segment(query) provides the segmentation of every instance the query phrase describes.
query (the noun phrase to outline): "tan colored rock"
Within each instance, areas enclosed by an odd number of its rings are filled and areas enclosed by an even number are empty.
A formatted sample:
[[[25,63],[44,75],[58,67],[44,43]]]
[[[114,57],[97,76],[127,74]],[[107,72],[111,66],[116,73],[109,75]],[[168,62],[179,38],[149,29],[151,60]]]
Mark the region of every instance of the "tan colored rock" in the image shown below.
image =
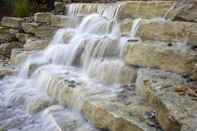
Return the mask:
[[[40,24],[36,23],[22,23],[22,27],[24,31],[24,32],[28,33],[32,33],[32,34],[36,32],[36,27],[37,29]]]
[[[16,38],[21,42],[25,43],[28,38],[32,37],[31,34],[20,33],[16,33]]]
[[[2,27],[3,26],[14,28],[21,28],[21,24],[23,21],[23,19],[22,18],[12,17],[3,17],[1,23]]]
[[[69,17],[62,15],[53,15],[51,21],[51,25],[57,27],[66,27],[68,24],[68,26],[72,23],[71,19],[69,22]]]
[[[15,42],[4,43],[0,45],[0,55],[2,55],[8,57],[11,55],[11,50],[14,48],[21,47],[21,44],[17,42],[13,41]]]
[[[132,17],[130,18],[149,18],[160,17],[164,16],[166,12],[170,9],[174,2],[172,1],[128,1],[124,2],[120,2],[120,4],[119,15],[118,15],[120,19],[128,18]]]
[[[46,23],[51,23],[51,18],[53,14],[49,12],[37,12],[39,13],[35,13],[34,16],[34,20],[35,22]]]
[[[44,38],[48,37],[52,37],[57,29],[57,27],[53,27],[46,25],[41,25],[37,23],[23,23],[22,26],[24,31],[27,33],[33,34],[38,37]]]
[[[28,57],[29,55],[33,54],[33,51],[25,51],[22,49],[15,48],[17,49],[13,49],[12,51],[10,60],[11,64],[15,64],[15,65],[23,63]]]
[[[86,118],[98,128],[104,129],[108,129],[110,131],[155,131],[159,129],[148,126],[148,123],[146,124],[144,116],[145,112],[153,111],[153,109],[143,103],[143,98],[136,96],[134,92],[132,92],[132,87],[122,88],[122,91],[120,92],[114,88],[114,89],[109,87],[103,88],[93,84],[89,83],[89,84],[84,81],[80,80],[77,76],[77,74],[70,74],[72,72],[66,72],[68,73],[73,76],[76,76],[74,79],[66,76],[64,78],[56,76],[51,76],[49,81],[50,86],[47,87],[47,92],[49,96],[66,105],[75,109],[81,110]]]
[[[197,104],[195,100],[191,97],[187,95],[180,95],[176,90],[178,86],[187,86],[189,85],[185,85],[185,80],[179,76],[175,74],[167,72],[165,72],[157,70],[151,70],[143,69],[138,71],[138,77],[136,83],[136,87],[138,91],[141,95],[145,96],[147,102],[154,107],[157,112],[157,118],[164,130],[169,131],[195,131],[197,128],[197,115],[196,117],[197,111]]]
[[[131,32],[133,21],[133,19],[123,19],[125,20],[121,20],[120,23],[121,34],[124,36],[129,34]]]
[[[27,51],[40,50],[44,49],[49,45],[50,41],[49,39],[42,39],[30,38],[28,39],[27,39],[26,43],[23,47],[25,51]]]
[[[44,38],[49,37],[49,38],[53,37],[55,33],[57,30],[57,28],[56,27],[46,26],[41,26],[37,28],[35,32],[35,36],[42,38]]]
[[[83,17],[78,16],[74,17],[67,16],[63,15],[53,15],[51,19],[51,25],[53,26],[62,28],[63,27],[68,27],[66,28],[71,27],[76,27],[79,23]]]
[[[144,40],[156,40],[170,42],[175,42],[189,43],[195,45],[196,45],[197,37],[197,23],[185,22],[167,21],[160,19],[154,19],[152,20],[145,20],[141,22],[141,25],[137,33],[137,36],[141,37]]]
[[[14,39],[15,36],[12,34],[10,32],[9,28],[5,27],[0,27],[0,43],[11,41],[13,39]]]
[[[196,52],[193,51],[184,45],[176,44],[176,43],[171,45],[173,46],[168,46],[166,43],[149,41],[140,42],[137,42],[129,43],[127,50],[125,54],[125,58],[124,58],[127,64],[128,64],[145,67],[154,68],[158,68],[163,70],[170,71],[183,74],[189,74],[191,75],[193,68],[196,62]]]
[[[55,11],[56,13],[60,13],[65,11],[65,6],[64,2],[55,2],[54,7],[55,5]]]

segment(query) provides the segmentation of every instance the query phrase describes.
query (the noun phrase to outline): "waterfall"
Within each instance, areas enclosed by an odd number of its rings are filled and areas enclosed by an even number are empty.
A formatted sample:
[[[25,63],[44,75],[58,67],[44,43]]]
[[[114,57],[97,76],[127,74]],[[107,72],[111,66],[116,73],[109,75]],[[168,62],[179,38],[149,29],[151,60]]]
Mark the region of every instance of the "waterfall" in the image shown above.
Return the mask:
[[[84,16],[84,15],[96,13],[100,15],[101,16],[111,19],[116,19],[116,18],[118,15],[119,10],[120,6],[119,4],[114,4],[110,5],[106,4],[91,4],[87,5],[81,4],[71,4],[67,7],[69,7],[68,12],[67,14],[71,16]]]
[[[129,34],[129,35],[131,38],[132,39],[136,39],[136,35],[138,30],[140,27],[142,19],[140,18],[138,18],[134,20],[132,26],[131,30]]]
[[[93,11],[94,13],[84,17],[80,24],[75,28],[63,28],[58,30],[47,48],[42,51],[31,54],[26,61],[20,65],[19,75],[15,76],[11,76],[8,81],[4,81],[4,86],[9,88],[5,88],[4,94],[6,98],[5,103],[6,106],[13,105],[24,105],[23,110],[24,108],[30,112],[37,110],[36,107],[32,109],[32,105],[36,103],[37,99],[45,103],[41,108],[47,108],[39,114],[44,114],[44,117],[39,116],[38,118],[45,124],[53,123],[54,120],[52,119],[47,107],[53,105],[56,99],[61,102],[62,93],[59,90],[57,84],[62,84],[55,81],[53,82],[51,76],[68,74],[68,79],[73,77],[69,75],[68,71],[76,72],[76,76],[79,75],[81,79],[85,79],[91,83],[88,88],[93,91],[101,91],[106,90],[103,86],[99,86],[96,88],[92,85],[98,82],[105,84],[119,84],[120,74],[124,64],[121,60],[122,55],[124,51],[124,47],[127,43],[127,39],[122,37],[121,36],[120,28],[116,18],[118,14],[119,6],[115,5],[109,6],[110,5],[102,6],[98,6],[96,5],[88,7],[88,13]],[[81,8],[85,8],[81,4],[76,7],[71,5],[69,9],[68,14],[74,17],[79,15]],[[96,131],[96,129],[92,127],[86,122],[80,118],[77,118],[84,123],[72,131],[84,130],[85,131],[91,129],[91,131]],[[53,124],[46,129],[46,131],[52,131],[58,128],[56,124]],[[136,22],[135,27],[132,31],[133,37],[140,20]],[[79,101],[77,106],[81,106],[84,102],[77,97],[77,94],[74,94]],[[51,96],[58,96],[58,98],[50,98],[47,93],[52,90]],[[108,88],[109,92],[113,95],[114,88]],[[69,117],[67,113],[70,111],[64,110],[62,113]],[[48,118],[47,122],[44,118]],[[111,77],[111,80],[106,79]]]

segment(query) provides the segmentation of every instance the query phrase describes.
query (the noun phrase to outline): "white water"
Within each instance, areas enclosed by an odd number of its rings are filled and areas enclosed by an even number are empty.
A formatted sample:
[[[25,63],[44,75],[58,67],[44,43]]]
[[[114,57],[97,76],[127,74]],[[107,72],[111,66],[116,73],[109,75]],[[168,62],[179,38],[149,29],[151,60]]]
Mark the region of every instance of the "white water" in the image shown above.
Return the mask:
[[[141,23],[142,19],[140,18],[138,18],[134,20],[133,23],[129,36],[132,38],[130,39],[138,39],[136,36],[138,30],[139,30]]]
[[[117,18],[120,6],[117,4],[109,4],[111,5],[105,4],[91,4],[87,5],[81,4],[70,4],[69,6],[68,13],[69,15],[74,16],[82,16],[94,13],[100,14],[98,15],[105,17],[109,19],[115,19]]]
[[[10,130],[35,131],[33,130],[56,131],[61,131],[60,127],[66,130],[67,127],[61,127],[61,120],[67,118],[68,122],[76,118],[81,124],[71,131],[97,131],[90,124],[83,119],[80,113],[66,109],[62,106],[60,109],[52,106],[58,101],[61,103],[62,96],[59,88],[55,88],[58,83],[57,82],[53,83],[51,76],[67,74],[69,71],[76,72],[76,76],[80,76],[80,79],[87,81],[91,81],[87,88],[93,92],[102,92],[107,90],[109,96],[116,94],[117,89],[113,88],[104,88],[102,84],[98,84],[95,87],[96,82],[108,84],[119,84],[119,77],[124,64],[121,60],[127,41],[127,39],[121,37],[119,26],[114,18],[117,16],[119,7],[115,6],[111,6],[108,8],[101,8],[99,7],[96,9],[99,14],[92,14],[84,18],[80,25],[74,29],[65,29],[65,28],[58,30],[50,44],[44,51],[38,52],[30,56],[22,65],[18,75],[7,77],[0,83],[2,98],[0,105],[4,106],[2,109],[10,108],[16,114],[10,116],[10,121],[6,119],[1,123],[2,125],[7,124],[4,128]],[[139,27],[140,20],[136,20],[130,36],[135,37],[136,32]],[[70,6],[69,15],[74,15],[79,12],[77,8]],[[78,94],[75,94],[75,99],[79,101],[76,105],[79,109],[83,103],[79,97],[78,99]],[[24,120],[21,123],[11,127],[9,123],[17,123],[20,119]],[[48,97],[49,89],[53,93],[49,96],[54,96],[54,98]],[[73,35],[65,38],[65,34],[70,33]],[[23,115],[17,114],[18,109]],[[49,110],[50,110],[55,110],[51,115]],[[72,78],[72,76],[68,74],[68,79]],[[61,114],[66,117],[63,118],[58,114]],[[39,107],[39,102],[41,106],[38,110],[36,107]],[[5,110],[1,112],[5,114]],[[111,77],[110,80],[106,78]],[[39,111],[39,113],[33,113]]]

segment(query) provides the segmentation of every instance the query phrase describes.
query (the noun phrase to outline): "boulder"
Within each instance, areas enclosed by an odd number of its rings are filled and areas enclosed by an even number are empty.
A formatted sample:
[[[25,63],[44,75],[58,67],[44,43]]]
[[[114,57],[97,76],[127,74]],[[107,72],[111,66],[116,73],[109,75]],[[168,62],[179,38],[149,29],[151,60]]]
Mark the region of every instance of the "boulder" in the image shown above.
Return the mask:
[[[187,85],[185,79],[178,75],[173,73],[156,70],[143,69],[138,71],[138,77],[136,83],[136,89],[138,90],[138,94],[139,94],[145,97],[147,102],[157,111],[156,117],[158,120],[163,129],[167,131],[195,131],[197,128],[197,104],[194,97],[190,96],[186,94],[182,94],[181,90],[187,89],[189,85]]]
[[[65,9],[65,5],[64,2],[58,2],[56,1],[54,5],[55,7],[55,12],[58,13],[64,13]]]
[[[197,43],[197,23],[187,22],[168,21],[161,19],[155,19],[151,20],[143,20],[137,32],[137,36],[141,37],[141,39],[146,40],[156,40],[170,42],[174,42],[189,43],[193,45],[196,45]]]
[[[25,51],[27,51],[40,50],[44,49],[49,45],[50,41],[49,39],[40,39],[34,38],[30,38],[28,39],[27,40],[24,46],[23,47]]]
[[[49,12],[37,12],[39,13],[35,13],[34,16],[34,20],[35,22],[46,23],[51,23],[51,18],[53,14]]]
[[[31,34],[21,33],[17,32],[19,33],[16,33],[16,37],[18,40],[19,41],[23,43],[25,43],[28,38],[32,37],[32,35]]]
[[[169,46],[165,43],[153,41],[143,41],[141,42],[130,42],[125,52],[125,56],[124,58],[126,63],[129,64],[144,67],[154,68],[158,68],[164,70],[178,73],[191,75],[193,69],[196,62],[196,55],[197,55],[195,51],[193,51],[184,45],[177,44],[175,43]]]
[[[119,19],[130,18],[151,18],[160,17],[164,16],[166,12],[170,9],[174,2],[175,1],[124,1],[119,3],[120,4],[119,11],[118,15]]]
[[[57,29],[57,27],[52,27],[47,25],[43,25],[36,23],[24,23],[22,24],[23,30],[27,33],[29,33],[41,38],[51,37],[55,34],[54,33]]]
[[[21,47],[21,43],[15,42],[10,42],[8,43],[4,43],[0,45],[0,55],[2,55],[6,57],[9,57],[11,54],[11,50],[14,48]]]
[[[39,24],[34,22],[32,23],[22,23],[22,27],[24,31],[24,32],[34,34],[36,30],[37,27],[41,25]]]
[[[8,42],[14,39],[15,38],[14,34],[10,33],[10,29],[6,27],[0,27],[0,43],[7,42]]]
[[[6,27],[17,28],[21,28],[21,24],[23,21],[23,19],[22,18],[12,17],[3,17],[1,21],[1,25]]]
[[[53,37],[58,28],[57,27],[45,26],[41,26],[37,28],[35,32],[35,36],[39,37],[40,38],[45,38],[49,37],[49,38]]]
[[[53,15],[51,19],[51,24],[52,26],[61,28],[64,27],[76,27],[79,22],[81,21],[82,17],[73,17],[61,15]]]

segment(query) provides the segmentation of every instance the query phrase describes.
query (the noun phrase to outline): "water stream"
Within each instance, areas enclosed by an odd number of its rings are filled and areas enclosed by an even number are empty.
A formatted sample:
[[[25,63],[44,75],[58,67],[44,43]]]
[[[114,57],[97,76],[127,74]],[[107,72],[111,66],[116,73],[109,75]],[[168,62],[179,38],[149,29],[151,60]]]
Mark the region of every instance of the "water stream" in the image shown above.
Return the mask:
[[[90,81],[94,84],[98,82],[105,84],[119,84],[119,77],[124,64],[121,59],[124,52],[124,47],[126,46],[128,38],[122,37],[121,36],[119,25],[115,19],[118,13],[119,8],[116,4],[115,6],[103,7],[95,7],[97,14],[93,14],[86,16],[76,28],[63,28],[58,30],[50,44],[45,50],[36,53],[32,55],[20,66],[19,73],[17,76],[8,76],[0,81],[0,119],[1,117],[0,127],[10,131],[36,131],[40,130],[45,131],[98,131],[86,121],[83,118],[79,111],[68,109],[57,104],[54,100],[46,94],[45,90],[54,85],[49,82],[51,78],[50,75],[59,75],[64,74],[69,71],[73,71],[83,79]],[[137,30],[140,25],[140,19],[137,19],[134,23],[130,36],[134,38]],[[80,8],[76,7],[74,5],[69,8],[69,15],[73,16],[78,15]],[[32,113],[35,111],[34,106],[39,106],[40,100],[43,105],[41,106],[42,110],[37,113]],[[98,91],[99,90],[104,90],[104,88],[97,89],[92,86],[92,90]],[[116,88],[108,88],[109,92],[114,92]],[[90,6],[89,11],[91,12],[92,8]],[[69,37],[64,35],[70,34]],[[61,124],[63,120],[65,124]],[[63,119],[67,118],[66,121]],[[73,122],[77,121],[77,123]]]

